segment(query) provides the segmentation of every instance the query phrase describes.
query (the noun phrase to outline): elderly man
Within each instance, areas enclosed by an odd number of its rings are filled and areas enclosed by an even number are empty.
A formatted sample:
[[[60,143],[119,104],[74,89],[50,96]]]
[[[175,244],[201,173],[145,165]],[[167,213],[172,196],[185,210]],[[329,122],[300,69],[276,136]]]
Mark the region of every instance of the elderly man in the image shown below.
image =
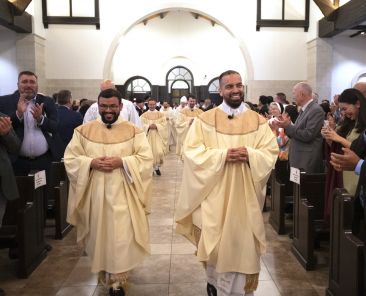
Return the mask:
[[[195,119],[187,135],[183,153],[184,164],[182,185],[176,211],[177,231],[197,245],[197,258],[206,264],[208,281],[207,290],[209,296],[220,295],[253,295],[253,291],[257,289],[260,267],[260,256],[265,250],[265,231],[262,213],[266,189],[266,183],[277,159],[278,147],[274,136],[265,119],[255,112],[247,109],[243,103],[244,87],[240,74],[230,69],[219,76],[220,94],[223,98],[223,103],[218,107],[203,113]]]
[[[120,113],[121,118],[125,120],[129,121],[136,125],[136,126],[141,128],[142,127],[140,119],[138,114],[133,103],[127,100],[123,99],[122,100],[123,108],[121,112]],[[86,123],[91,121],[97,119],[99,113],[98,109],[98,105],[97,103],[93,103],[89,108],[85,114],[84,118],[83,123]],[[111,80],[104,80],[101,82],[100,89],[102,91],[108,89],[116,89],[115,85],[114,84]]]
[[[136,267],[150,253],[148,221],[146,215],[150,208],[150,194],[152,163],[152,153],[144,132],[129,122],[119,118],[122,106],[120,93],[113,89],[108,89],[101,92],[98,99],[99,118],[76,128],[72,139],[66,149],[64,159],[67,172],[70,182],[70,187],[67,218],[69,223],[77,227],[77,241],[85,246],[86,251],[91,260],[91,271],[99,274],[99,281],[109,288],[109,294],[113,296],[124,296],[129,271]]]
[[[289,150],[289,160],[290,166],[300,169],[304,169],[308,173],[318,173],[323,172],[324,168],[323,159],[323,139],[320,132],[324,122],[324,113],[322,109],[313,98],[313,94],[311,86],[303,81],[294,86],[293,93],[297,105],[301,107],[298,118],[293,125],[290,117],[281,117],[273,123],[278,127],[281,127],[285,129],[285,133],[291,140],[291,144]]]

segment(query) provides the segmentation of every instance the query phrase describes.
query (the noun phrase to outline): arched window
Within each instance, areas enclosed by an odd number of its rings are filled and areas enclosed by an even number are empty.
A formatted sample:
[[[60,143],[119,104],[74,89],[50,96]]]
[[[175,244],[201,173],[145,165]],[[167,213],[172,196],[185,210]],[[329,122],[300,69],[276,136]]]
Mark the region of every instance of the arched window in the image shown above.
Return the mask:
[[[172,103],[179,103],[180,98],[187,95],[192,92],[194,86],[193,81],[193,76],[190,70],[182,66],[176,66],[170,70],[167,74],[166,79],[166,84],[168,88],[168,93],[171,99]]]
[[[135,98],[144,98],[146,94],[151,94],[151,83],[145,78],[140,76],[136,76],[127,80],[125,85],[126,85],[125,89],[126,93],[126,98],[130,99]]]
[[[217,77],[213,79],[208,83],[208,92],[209,98],[210,98],[212,103],[217,106],[222,103],[222,99],[219,93],[219,78]]]

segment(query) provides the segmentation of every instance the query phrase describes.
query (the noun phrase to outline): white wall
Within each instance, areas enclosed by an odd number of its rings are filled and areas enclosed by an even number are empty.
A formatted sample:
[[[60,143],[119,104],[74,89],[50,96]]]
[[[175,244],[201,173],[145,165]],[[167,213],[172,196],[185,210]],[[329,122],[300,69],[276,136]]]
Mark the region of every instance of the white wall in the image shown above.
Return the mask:
[[[332,41],[333,47],[333,60],[332,83],[332,95],[336,94],[341,93],[344,89],[352,87],[352,82],[354,78],[358,75],[362,73],[366,73],[366,37],[360,35],[351,39],[348,35],[350,34],[343,34],[342,36],[338,36],[334,37]]]
[[[201,18],[195,19],[189,12],[179,11],[173,11],[168,13],[164,19],[157,17],[148,22],[146,26],[142,23],[135,26],[121,39],[114,55],[112,67],[113,78],[118,84],[122,84],[129,78],[136,75],[140,75],[149,79],[152,84],[159,85],[164,85],[167,72],[175,66],[180,65],[185,66],[193,72],[195,85],[207,84],[212,79],[216,77],[222,72],[230,68],[240,71],[247,78],[246,64],[237,42],[222,26],[218,25],[213,26],[208,20]]]
[[[15,45],[16,41],[16,33],[7,29],[3,27],[0,27],[0,95],[8,94],[14,92],[17,88],[17,77],[18,71],[16,65],[16,49]]]
[[[310,33],[306,33],[300,28],[291,29],[267,28],[262,28],[260,32],[256,32],[256,1],[244,1],[228,0],[224,2],[204,0],[200,1],[191,0],[187,1],[139,0],[129,2],[128,7],[123,1],[112,0],[108,1],[100,1],[101,25],[101,30],[97,31],[94,27],[85,27],[53,25],[46,31],[47,44],[46,49],[46,78],[59,79],[67,77],[71,79],[92,79],[115,75],[115,79],[122,80],[128,78],[131,72],[130,55],[133,47],[140,52],[141,41],[132,38],[139,35],[142,39],[153,40],[151,45],[156,46],[163,40],[165,54],[161,55],[155,50],[149,53],[151,58],[144,65],[144,71],[149,75],[148,79],[152,81],[161,81],[161,72],[148,70],[167,67],[169,63],[174,57],[183,55],[191,65],[200,71],[193,74],[198,77],[211,72],[213,76],[217,76],[222,69],[233,68],[232,56],[236,58],[239,52],[246,63],[246,68],[240,61],[234,65],[238,70],[248,73],[249,79],[264,80],[301,80],[306,79],[306,42]],[[196,51],[187,49],[184,53],[176,44],[169,44],[168,39],[172,37],[181,44],[180,40],[184,40],[187,44],[195,42],[210,30],[210,23],[201,19],[196,20],[192,17],[182,25],[185,18],[186,10],[197,12],[212,18],[222,26],[222,32],[218,33],[218,49],[208,48],[197,46]],[[140,23],[144,18],[166,10],[180,8],[182,16],[175,18],[166,17],[163,21],[159,18],[149,21],[147,26],[148,30],[142,30]],[[221,54],[212,68],[206,67],[209,57],[207,52],[212,52],[212,57],[217,55],[220,48],[228,52],[227,56]],[[147,32],[145,36],[140,36],[143,31]],[[135,71],[135,75],[143,75]],[[125,74],[123,68],[127,68]],[[219,31],[215,26],[214,30]]]

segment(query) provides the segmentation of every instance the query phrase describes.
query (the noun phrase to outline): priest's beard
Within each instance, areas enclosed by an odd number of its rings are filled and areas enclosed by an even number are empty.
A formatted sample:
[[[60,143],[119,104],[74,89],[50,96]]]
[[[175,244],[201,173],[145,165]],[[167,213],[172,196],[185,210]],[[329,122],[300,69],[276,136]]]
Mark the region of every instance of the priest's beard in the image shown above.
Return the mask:
[[[229,105],[232,109],[236,109],[240,106],[243,101],[243,98],[242,98],[239,100],[232,100],[231,97],[228,97],[224,99],[227,105]]]
[[[101,112],[101,117],[102,121],[106,124],[112,124],[117,121],[118,117],[119,117],[119,113],[115,112]]]

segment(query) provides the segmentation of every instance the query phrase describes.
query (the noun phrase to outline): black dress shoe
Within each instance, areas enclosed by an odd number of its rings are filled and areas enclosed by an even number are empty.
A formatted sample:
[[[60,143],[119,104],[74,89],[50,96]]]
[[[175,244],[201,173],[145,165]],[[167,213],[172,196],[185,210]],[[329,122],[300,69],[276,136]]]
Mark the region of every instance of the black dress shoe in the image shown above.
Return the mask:
[[[116,288],[118,289],[113,289],[112,286],[109,290],[109,295],[112,296],[125,296],[125,292],[123,288],[121,287]]]
[[[155,171],[158,176],[161,176],[161,173],[159,169],[156,169]]]
[[[207,283],[207,292],[208,296],[217,296],[217,291],[215,287],[216,286],[210,285],[212,284]]]

